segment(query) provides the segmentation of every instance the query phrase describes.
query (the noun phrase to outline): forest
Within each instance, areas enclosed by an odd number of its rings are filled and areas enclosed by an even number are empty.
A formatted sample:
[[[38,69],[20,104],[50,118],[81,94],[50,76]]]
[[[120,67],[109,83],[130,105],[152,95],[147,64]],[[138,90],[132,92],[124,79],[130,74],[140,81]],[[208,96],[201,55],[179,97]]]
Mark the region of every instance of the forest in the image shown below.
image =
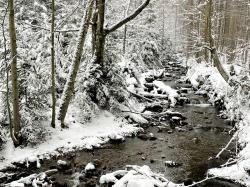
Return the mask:
[[[0,0],[0,166],[0,186],[7,187],[147,187],[250,187],[250,25],[250,0],[23,0]]]

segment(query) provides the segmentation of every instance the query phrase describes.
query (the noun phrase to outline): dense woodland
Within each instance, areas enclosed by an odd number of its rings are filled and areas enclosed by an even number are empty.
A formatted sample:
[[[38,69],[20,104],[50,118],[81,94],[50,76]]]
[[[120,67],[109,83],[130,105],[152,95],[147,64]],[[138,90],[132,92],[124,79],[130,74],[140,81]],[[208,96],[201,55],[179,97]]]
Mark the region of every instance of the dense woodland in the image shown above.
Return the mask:
[[[53,128],[59,131],[70,129],[72,120],[84,124],[97,117],[101,111],[108,111],[117,117],[121,117],[129,121],[140,123],[144,120],[150,121],[150,119],[141,114],[140,108],[147,102],[155,101],[159,103],[159,98],[167,98],[171,108],[181,100],[174,102],[170,97],[170,92],[166,97],[160,92],[139,92],[140,87],[147,91],[151,85],[142,85],[141,76],[149,71],[164,74],[160,71],[171,62],[181,62],[184,69],[193,68],[188,64],[189,60],[199,64],[205,63],[207,67],[216,67],[224,81],[229,83],[233,88],[228,97],[234,97],[241,92],[238,87],[237,81],[246,84],[241,87],[244,92],[244,106],[248,107],[248,89],[250,62],[250,30],[250,0],[118,0],[32,0],[0,0],[0,19],[1,24],[0,41],[0,146],[4,146],[10,137],[16,147],[36,146],[46,141],[47,137],[53,136],[48,129]],[[229,118],[236,121],[240,119],[237,115],[230,113]],[[124,111],[140,115],[128,118]],[[239,67],[242,71],[236,75]],[[206,81],[202,79],[202,85]],[[243,105],[238,102],[237,106]]]

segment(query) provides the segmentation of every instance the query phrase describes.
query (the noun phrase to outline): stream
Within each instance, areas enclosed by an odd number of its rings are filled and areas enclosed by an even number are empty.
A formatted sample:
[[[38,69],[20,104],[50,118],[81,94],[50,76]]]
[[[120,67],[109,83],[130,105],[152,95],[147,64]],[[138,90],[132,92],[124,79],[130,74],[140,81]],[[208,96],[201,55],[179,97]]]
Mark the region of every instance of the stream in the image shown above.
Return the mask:
[[[69,155],[65,155],[58,158],[54,158],[50,160],[44,160],[41,168],[23,169],[24,173],[37,173],[51,169],[56,168],[58,159],[73,159],[77,161],[78,170],[84,169],[85,165],[90,162],[97,162],[100,167],[98,176],[116,170],[122,169],[127,165],[148,165],[154,172],[158,172],[164,174],[166,178],[176,183],[180,183],[189,178],[195,181],[203,180],[209,168],[217,167],[226,162],[231,156],[235,156],[234,151],[226,151],[221,155],[220,159],[213,159],[220,150],[227,144],[231,137],[228,132],[233,128],[230,122],[218,117],[219,111],[213,106],[209,104],[208,99],[204,96],[195,94],[189,83],[175,83],[186,70],[181,71],[179,66],[174,67],[172,66],[165,69],[173,75],[164,78],[164,83],[174,88],[185,90],[183,94],[189,99],[189,104],[180,105],[175,107],[174,111],[180,112],[186,119],[183,128],[166,129],[159,127],[159,125],[144,127],[146,134],[153,133],[156,139],[148,140],[138,137],[128,137],[125,142],[117,143],[109,143],[100,148],[95,149],[92,151],[81,151],[74,154],[74,158],[69,158]],[[199,186],[204,187],[240,187],[241,185],[231,183],[226,181],[213,179]],[[74,186],[74,181],[71,173],[60,173],[53,174],[54,179],[62,184],[68,184],[65,186]],[[166,165],[165,161],[173,161],[178,164],[173,167]],[[92,186],[86,183],[82,186]],[[163,123],[169,124],[169,121]]]

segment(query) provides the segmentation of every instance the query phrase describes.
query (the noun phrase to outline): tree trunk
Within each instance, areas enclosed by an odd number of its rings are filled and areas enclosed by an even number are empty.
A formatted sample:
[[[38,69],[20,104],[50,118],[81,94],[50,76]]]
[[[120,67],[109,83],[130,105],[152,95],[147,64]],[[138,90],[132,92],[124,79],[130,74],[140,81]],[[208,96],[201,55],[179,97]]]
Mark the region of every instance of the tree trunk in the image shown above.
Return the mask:
[[[96,2],[95,4],[95,10],[93,14],[92,21],[92,55],[95,55],[96,45],[96,40],[97,24],[98,15],[97,11]]]
[[[81,29],[79,32],[77,48],[76,47],[73,63],[72,63],[68,78],[63,92],[60,106],[59,111],[59,119],[61,123],[61,127],[64,128],[65,126],[64,122],[70,101],[71,100],[74,89],[75,81],[80,64],[86,37],[88,30],[92,14],[93,6],[93,0],[89,0],[83,20],[82,19]]]
[[[9,66],[7,60],[7,49],[6,42],[7,42],[5,34],[5,19],[8,12],[8,7],[6,7],[6,8],[2,23],[2,32],[3,36],[4,50],[4,59],[5,63],[6,77],[6,104],[8,116],[9,123],[10,135],[15,146],[19,144],[19,142],[16,138],[13,132],[13,126],[11,113],[11,109],[9,99],[9,95],[10,91],[9,86]]]
[[[56,116],[55,108],[56,103],[55,86],[55,48],[54,41],[55,21],[55,0],[52,0],[52,11],[51,15],[52,19],[51,24],[51,84],[52,82],[51,88],[52,106],[52,114],[51,125],[54,129],[55,127],[55,114]]]
[[[208,22],[210,23],[208,28],[210,29],[208,31],[209,35],[209,39],[210,47],[211,57],[213,60],[213,65],[217,68],[219,72],[226,82],[229,80],[229,76],[228,75],[222,66],[221,62],[220,62],[216,47],[215,48],[215,43],[213,38],[212,35],[212,22],[211,18],[212,20],[213,10],[213,4],[212,0],[209,0],[208,7],[208,12],[209,10],[208,16],[209,14],[209,18]]]
[[[103,63],[104,56],[105,38],[104,28],[105,10],[105,0],[96,0],[97,4],[96,3],[98,11],[97,13],[98,15],[97,25],[96,36],[96,54],[95,52],[96,58],[96,63],[100,64],[102,67]]]
[[[212,23],[211,19],[212,15],[212,0],[209,0],[209,1],[206,8],[205,13],[205,24],[206,22],[204,34],[205,36],[205,43],[210,45],[208,46],[211,48],[212,48],[210,38],[212,30]],[[208,64],[209,61],[209,51],[206,47],[205,49],[205,59]]]
[[[96,41],[92,41],[95,42],[96,51],[95,53],[96,59],[95,63],[99,64],[99,65],[103,66],[104,52],[105,46],[105,42],[106,36],[110,33],[115,31],[127,23],[135,18],[146,8],[150,1],[151,0],[145,0],[145,2],[140,6],[130,15],[125,18],[116,24],[107,29],[104,29],[105,13],[105,0],[96,0],[98,18],[97,22]]]
[[[211,56],[213,60],[214,65],[218,70],[226,82],[229,80],[229,76],[228,75],[222,66],[220,61],[219,58],[216,48],[213,48],[211,51]]]
[[[14,134],[19,140],[20,138],[20,134],[19,134],[21,129],[20,122],[19,103],[19,89],[18,82],[17,63],[17,54],[16,35],[15,21],[14,12],[14,0],[10,0],[8,1],[9,5],[9,31],[11,50],[11,56],[12,60],[11,65],[11,74],[12,90],[12,94],[13,114],[13,122]]]
[[[127,24],[125,24],[124,29],[123,45],[123,54],[127,53],[126,52],[126,47],[127,33]],[[125,15],[125,19],[128,15],[128,14],[131,4],[131,0],[129,0],[128,3],[127,10],[126,8]]]
[[[165,33],[165,1],[163,0],[162,3],[162,45],[164,45]]]

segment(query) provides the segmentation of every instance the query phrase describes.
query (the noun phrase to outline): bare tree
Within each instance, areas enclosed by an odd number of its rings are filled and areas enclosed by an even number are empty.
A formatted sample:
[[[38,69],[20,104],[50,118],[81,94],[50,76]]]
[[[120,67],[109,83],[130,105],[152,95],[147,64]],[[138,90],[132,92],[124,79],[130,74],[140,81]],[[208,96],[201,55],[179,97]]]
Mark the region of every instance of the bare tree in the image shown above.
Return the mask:
[[[123,45],[123,53],[124,55],[126,51],[126,47],[127,33],[127,24],[125,24],[124,29]],[[127,9],[125,11],[125,17],[129,16],[128,15],[129,10],[131,5],[131,0],[128,1]]]
[[[11,112],[10,104],[9,99],[10,90],[9,87],[9,65],[7,59],[7,49],[5,31],[5,20],[8,10],[8,5],[7,5],[3,19],[2,24],[3,44],[4,42],[4,59],[5,63],[6,77],[6,103],[8,115],[9,125],[10,131],[10,135],[15,145],[18,145],[19,143],[15,136],[13,132],[13,128]]]
[[[92,41],[96,44],[95,52],[96,50],[95,56],[96,54],[96,62],[101,65],[103,64],[103,60],[105,44],[105,39],[108,34],[115,31],[127,23],[135,18],[147,7],[150,2],[150,0],[145,0],[145,2],[140,5],[133,13],[129,15],[125,18],[112,26],[109,28],[104,28],[105,8],[105,0],[96,0],[97,6],[98,18],[96,36],[96,41]]]
[[[228,75],[224,69],[220,61],[215,44],[212,34],[212,21],[211,21],[213,13],[213,0],[209,0],[208,5],[207,3],[208,9],[207,8],[208,14],[208,20],[207,20],[209,24],[207,24],[208,28],[208,34],[210,46],[211,57],[213,60],[214,65],[218,70],[226,82],[227,81],[229,80],[229,76]]]
[[[86,37],[89,27],[92,14],[93,6],[93,0],[89,0],[86,10],[85,15],[83,18],[81,26],[81,30],[79,31],[78,42],[75,52],[73,61],[71,67],[71,69],[68,76],[66,84],[63,91],[59,112],[58,116],[61,123],[61,127],[64,128],[65,126],[64,120],[66,116],[68,108],[74,89],[75,81],[79,68],[81,60]]]
[[[19,144],[21,125],[20,127],[20,122],[19,103],[19,87],[18,82],[17,63],[17,51],[16,36],[15,19],[14,4],[14,0],[8,0],[9,8],[9,32],[11,48],[11,59],[12,57],[11,66],[11,74],[12,90],[12,94],[13,114],[13,121],[14,134],[17,139],[17,142],[15,143]]]
[[[56,116],[55,108],[56,103],[55,86],[55,47],[54,43],[55,38],[54,34],[55,28],[55,0],[52,0],[52,4],[51,21],[51,85],[52,83],[51,88],[52,106],[52,114],[51,125],[54,129],[55,127],[55,114]]]

